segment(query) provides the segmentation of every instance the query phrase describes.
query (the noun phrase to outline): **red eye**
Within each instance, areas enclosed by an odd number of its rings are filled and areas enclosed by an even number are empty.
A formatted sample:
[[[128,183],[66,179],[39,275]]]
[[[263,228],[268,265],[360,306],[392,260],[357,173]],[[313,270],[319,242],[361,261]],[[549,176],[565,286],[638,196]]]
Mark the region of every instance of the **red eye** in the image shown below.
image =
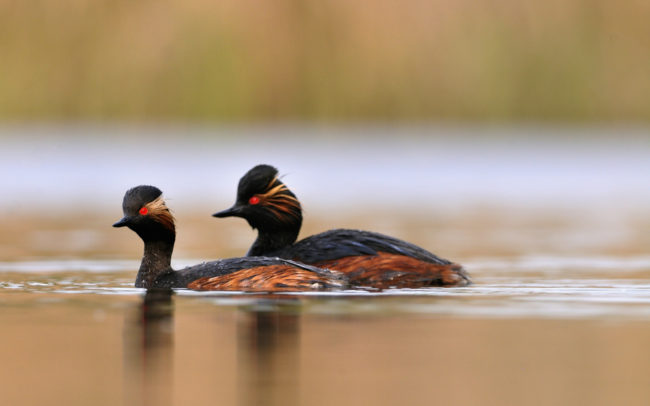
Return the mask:
[[[142,215],[146,215],[148,212],[148,208],[146,207],[142,207],[139,211],[140,214]]]
[[[249,200],[249,204],[254,205],[258,204],[260,201],[259,197],[255,196],[252,196]]]

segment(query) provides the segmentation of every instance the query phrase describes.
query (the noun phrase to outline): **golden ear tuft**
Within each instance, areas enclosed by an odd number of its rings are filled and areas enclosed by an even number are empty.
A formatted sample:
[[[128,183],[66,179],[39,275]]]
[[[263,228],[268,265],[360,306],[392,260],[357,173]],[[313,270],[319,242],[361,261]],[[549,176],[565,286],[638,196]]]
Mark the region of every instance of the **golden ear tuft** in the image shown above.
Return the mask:
[[[167,228],[171,230],[176,230],[174,225],[175,221],[173,216],[170,210],[166,205],[162,195],[157,198],[145,206],[149,211],[149,216],[153,217],[157,221]]]
[[[264,205],[272,211],[277,218],[283,221],[289,221],[291,217],[296,218],[300,218],[300,204],[296,198],[290,194],[289,190],[285,184],[280,181],[276,176],[267,186],[265,193],[256,195],[260,198]]]

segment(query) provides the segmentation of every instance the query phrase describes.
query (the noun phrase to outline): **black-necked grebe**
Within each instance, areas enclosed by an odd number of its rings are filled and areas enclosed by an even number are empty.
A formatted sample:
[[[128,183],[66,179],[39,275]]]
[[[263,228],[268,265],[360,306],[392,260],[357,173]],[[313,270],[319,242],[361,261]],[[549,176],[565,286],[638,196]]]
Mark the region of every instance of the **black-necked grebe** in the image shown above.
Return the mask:
[[[141,185],[126,191],[123,202],[124,217],[112,226],[117,227],[126,226],[137,233],[144,242],[144,253],[135,283],[135,287],[152,288],[185,288],[201,290],[284,291],[297,291],[341,288],[345,286],[345,277],[338,273],[280,258],[255,257],[233,258],[208,262],[175,271],[171,266],[171,259],[176,235],[174,218],[164,202],[161,191],[154,186]]]
[[[215,217],[243,217],[259,234],[247,255],[268,255],[281,257],[335,270],[345,273],[353,285],[380,288],[396,287],[463,286],[470,283],[469,275],[461,266],[439,257],[413,244],[382,234],[360,230],[336,229],[317,234],[295,243],[302,223],[301,205],[296,197],[278,177],[278,170],[268,165],[258,165],[250,170],[240,179],[235,206],[214,214]]]

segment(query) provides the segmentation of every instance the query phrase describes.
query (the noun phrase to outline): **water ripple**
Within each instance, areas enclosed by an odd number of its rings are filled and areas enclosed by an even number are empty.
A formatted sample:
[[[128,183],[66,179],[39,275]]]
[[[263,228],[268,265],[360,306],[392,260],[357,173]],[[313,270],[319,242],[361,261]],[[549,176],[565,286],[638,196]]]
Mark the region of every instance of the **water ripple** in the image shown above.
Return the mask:
[[[263,299],[272,300],[299,301],[304,312],[336,314],[359,313],[364,314],[409,313],[441,316],[515,318],[526,317],[551,318],[621,318],[650,319],[650,278],[644,278],[650,266],[650,257],[616,258],[612,257],[590,258],[528,256],[508,259],[488,259],[467,264],[474,271],[475,285],[459,288],[393,289],[378,292],[357,290],[334,292],[289,293],[268,295],[237,292],[199,292],[184,290],[177,290],[178,300],[192,300],[207,301],[218,306],[247,306],[258,303]],[[0,295],[33,294],[52,294],[72,297],[76,295],[141,295],[144,290],[132,287],[135,274],[133,261],[113,260],[75,260],[0,262]]]

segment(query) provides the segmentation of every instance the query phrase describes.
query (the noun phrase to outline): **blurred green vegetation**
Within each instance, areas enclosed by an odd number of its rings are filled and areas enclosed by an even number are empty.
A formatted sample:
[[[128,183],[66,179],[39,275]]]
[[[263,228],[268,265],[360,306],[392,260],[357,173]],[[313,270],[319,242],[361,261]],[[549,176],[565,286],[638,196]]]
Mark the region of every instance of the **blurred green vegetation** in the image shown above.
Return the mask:
[[[202,0],[133,1],[117,0],[0,0],[0,118],[7,120],[156,120],[160,119],[245,121],[254,120],[463,120],[650,121],[650,2],[643,0],[608,1],[604,0],[490,0],[486,1],[452,0],[221,0],[217,2]]]

